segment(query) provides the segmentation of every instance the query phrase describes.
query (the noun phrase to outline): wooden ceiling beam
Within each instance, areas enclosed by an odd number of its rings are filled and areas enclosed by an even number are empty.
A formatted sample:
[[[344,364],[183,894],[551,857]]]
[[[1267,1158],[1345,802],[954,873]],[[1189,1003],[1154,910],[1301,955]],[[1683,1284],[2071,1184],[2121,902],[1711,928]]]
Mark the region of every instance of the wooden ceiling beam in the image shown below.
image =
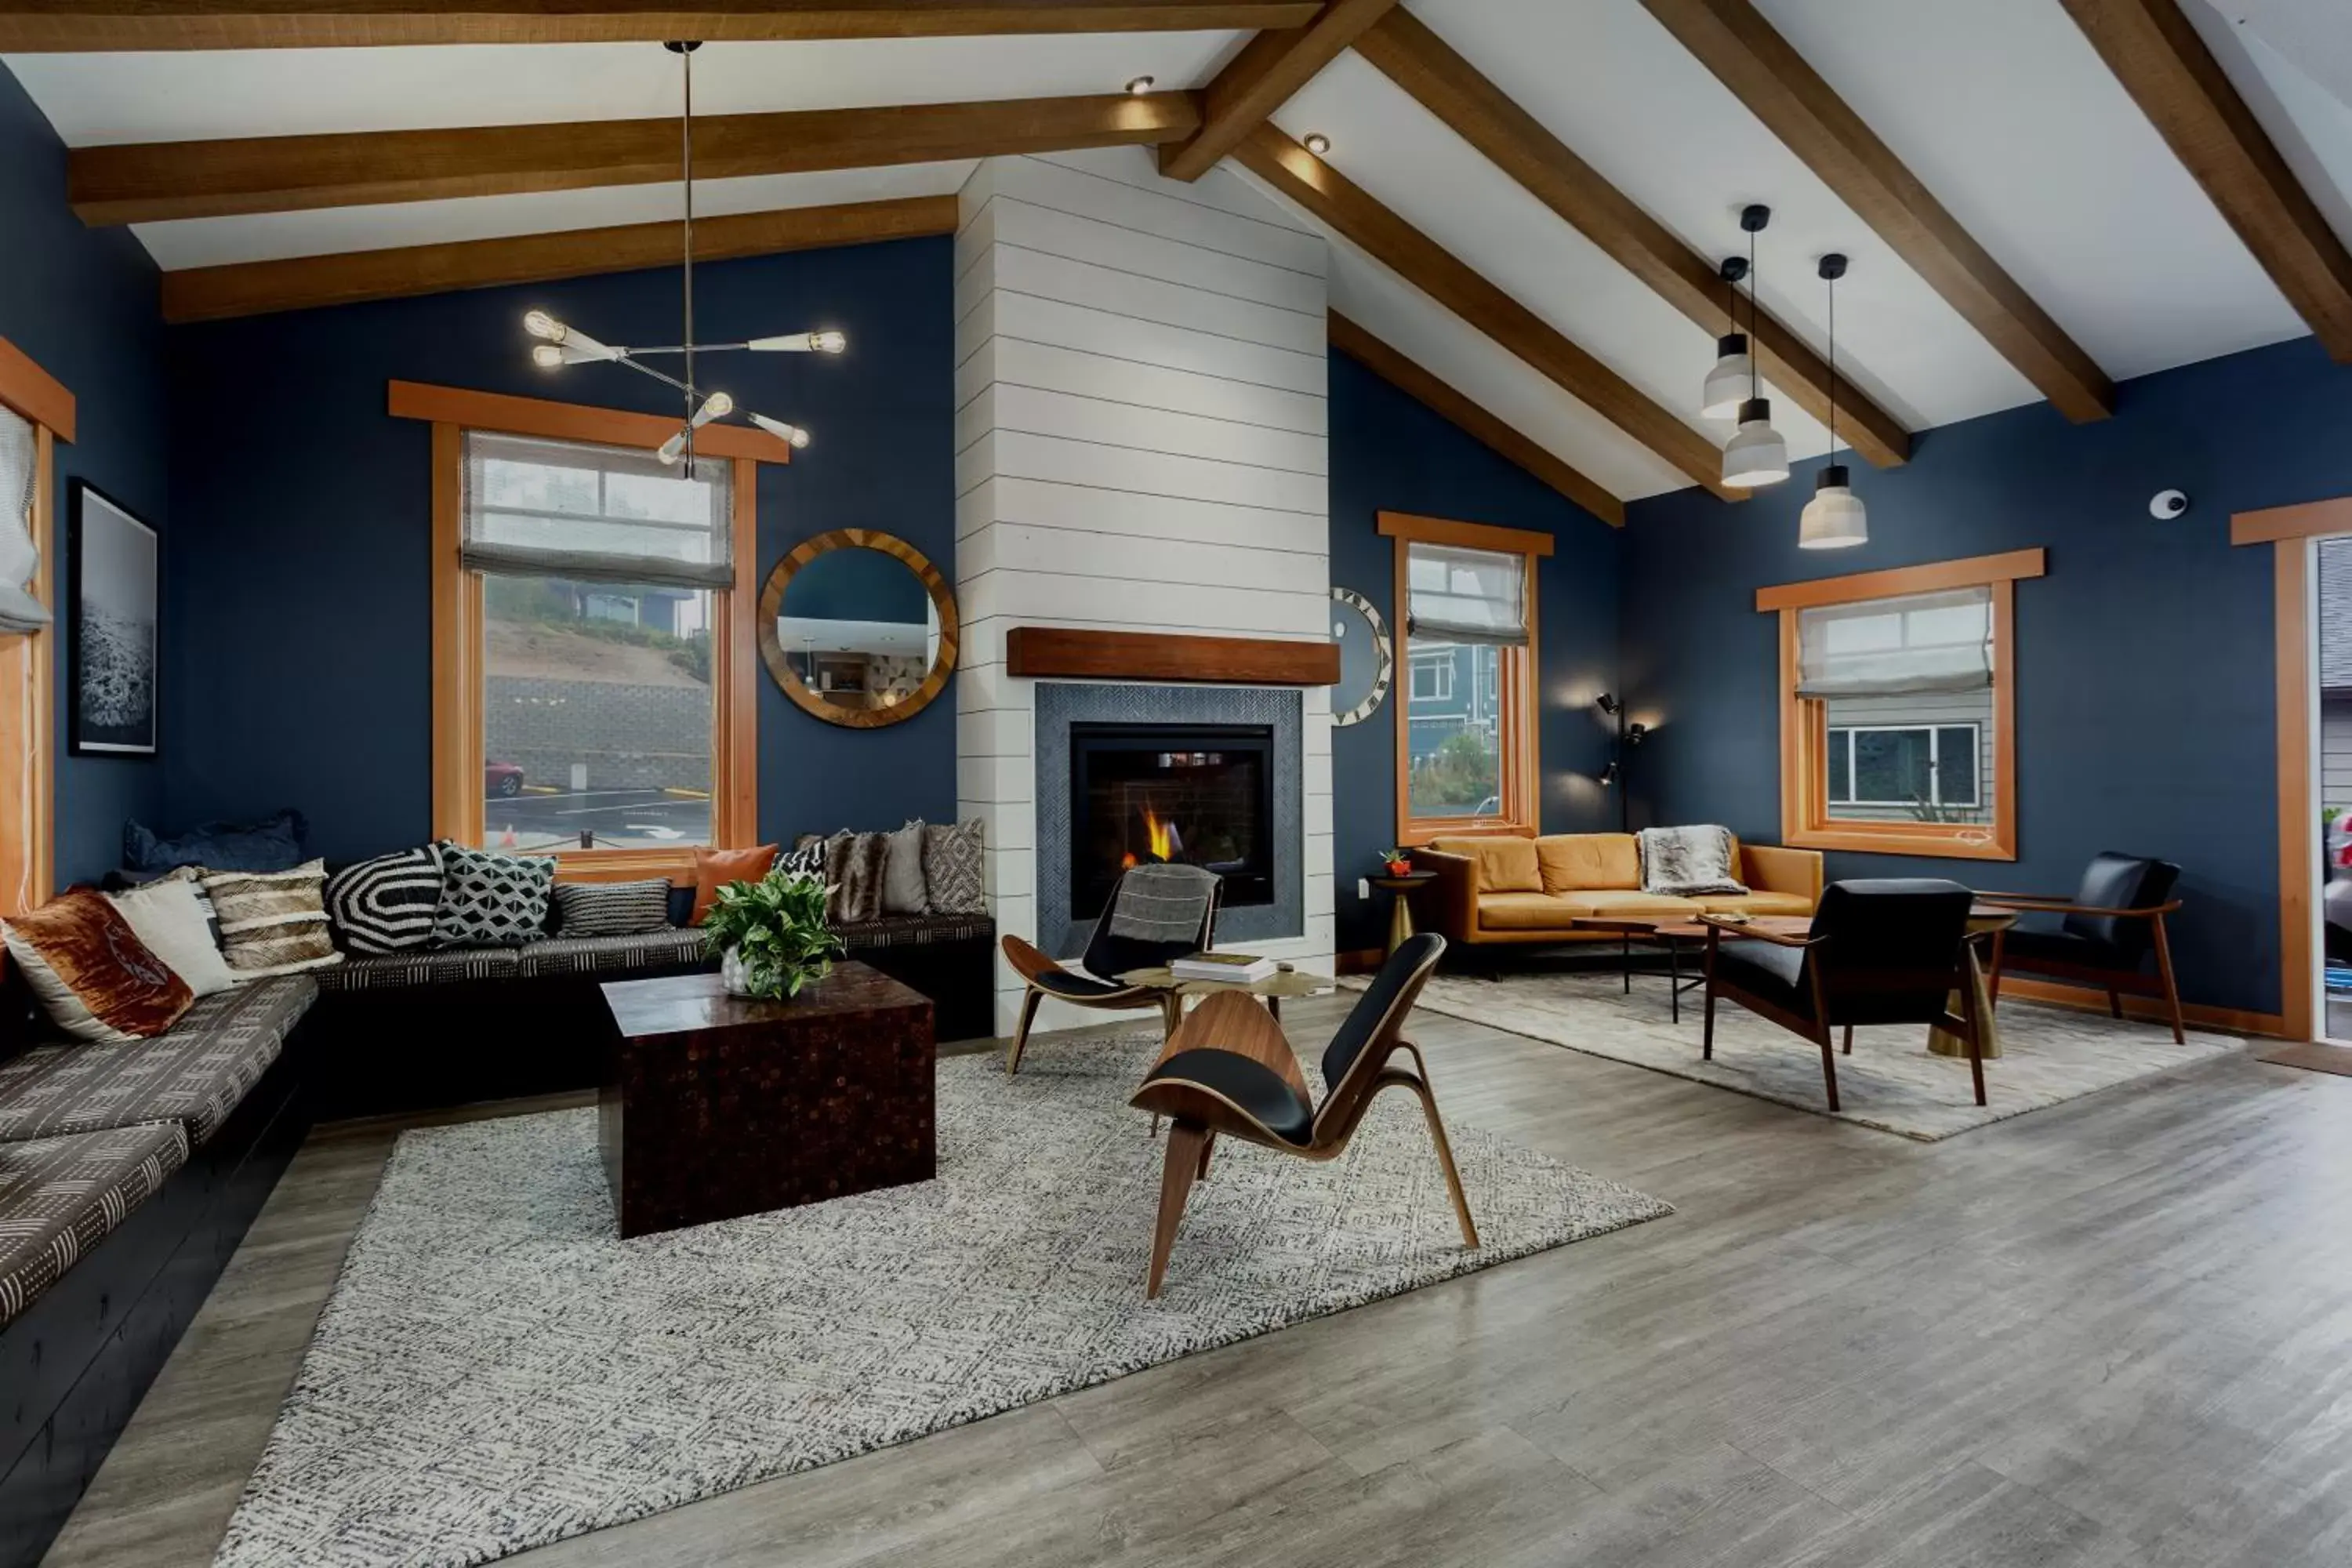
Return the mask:
[[[2063,0],[2066,9],[2126,89],[2335,360],[2352,363],[2352,258],[2175,0]]]
[[[1643,0],[1644,7],[2027,379],[2071,420],[2106,418],[2114,410],[2113,384],[2097,364],[1989,254],[1748,0]]]
[[[1744,500],[1745,492],[1720,484],[1720,448],[1434,241],[1271,125],[1262,125],[1236,149],[1235,157],[1267,184],[1459,317],[1536,369],[1680,472],[1727,500]]]
[[[1329,346],[1358,361],[1363,366],[1612,527],[1625,526],[1624,500],[1364,327],[1336,310],[1328,311]]]
[[[1184,182],[1195,181],[1236,147],[1369,27],[1397,7],[1397,0],[1331,0],[1308,25],[1258,33],[1203,90],[1202,124],[1189,141],[1161,146],[1160,160],[1162,175]]]
[[[809,39],[1293,27],[1313,19],[1318,0],[706,0],[686,6],[655,0],[0,0],[0,52],[203,50],[286,47],[652,41],[684,37],[709,40]]]
[[[519,284],[670,266],[681,258],[679,224],[667,221],[487,239],[404,247],[165,271],[162,279],[163,312],[167,322],[191,322],[485,287]],[[826,247],[954,233],[958,219],[957,197],[946,195],[701,217],[694,226],[695,258],[704,262]]]
[[[1713,335],[1738,330],[1729,320],[1726,288],[1716,263],[1688,246],[1616,188],[1412,14],[1400,8],[1384,16],[1356,41],[1357,51],[1512,178],[1685,315]],[[1830,415],[1830,369],[1823,360],[1781,321],[1759,312],[1749,331],[1765,375],[1818,420]],[[1909,457],[1910,431],[1845,380],[1836,387],[1840,432],[1867,461],[1881,467],[1899,465]]]
[[[96,226],[677,181],[680,174],[679,121],[666,118],[434,130],[335,133],[79,148],[68,155],[68,202],[85,223]],[[964,159],[1180,140],[1198,129],[1199,114],[1193,94],[1160,92],[877,108],[707,116],[695,121],[695,174],[698,180]]]

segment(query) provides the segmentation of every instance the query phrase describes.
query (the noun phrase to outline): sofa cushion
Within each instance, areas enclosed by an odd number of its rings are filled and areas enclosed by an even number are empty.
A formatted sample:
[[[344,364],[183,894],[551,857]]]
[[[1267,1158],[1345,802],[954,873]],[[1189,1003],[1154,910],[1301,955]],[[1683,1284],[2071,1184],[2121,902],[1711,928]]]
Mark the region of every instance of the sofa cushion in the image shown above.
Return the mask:
[[[1591,889],[1631,889],[1639,888],[1641,880],[1637,839],[1633,834],[1549,835],[1535,839],[1543,891],[1555,894]]]
[[[427,985],[517,977],[520,973],[520,950],[511,947],[462,947],[406,952],[389,955],[355,958],[338,968],[320,971],[317,978],[330,991],[395,990]]]
[[[1736,895],[1703,895],[1691,901],[1708,913],[1746,913],[1753,915],[1811,915],[1814,908],[1812,901],[1799,894],[1762,891]]]
[[[1477,871],[1477,890],[1482,893],[1544,891],[1535,839],[1507,835],[1435,838],[1430,846],[1436,850],[1470,858]]]
[[[1591,889],[1562,896],[1560,901],[1574,913],[1607,917],[1694,917],[1701,911],[1699,900],[1648,893],[1633,889]]]
[[[278,1057],[283,1042],[319,994],[315,981],[306,974],[263,979],[198,1001],[169,1032],[155,1038],[121,1044],[75,1044],[37,1047],[0,1065],[0,1142],[23,1141],[172,1120],[184,1124],[191,1145],[200,1146],[210,1138]]]
[[[1563,900],[1539,892],[1482,893],[1478,900],[1478,919],[1481,929],[1492,931],[1569,931],[1577,911]]]
[[[519,951],[519,977],[528,979],[559,975],[591,975],[697,964],[709,959],[707,933],[697,927],[625,934],[555,938],[529,944]]]
[[[1754,995],[1809,1018],[1812,1012],[1811,987],[1802,972],[1809,950],[1756,940],[1723,941],[1715,956],[1717,976]]]
[[[919,916],[892,916],[834,928],[850,953],[877,948],[978,941],[993,942],[995,923],[985,911],[967,913],[940,913]]]
[[[190,1144],[179,1123],[170,1121],[0,1144],[0,1326],[12,1321],[186,1163]]]

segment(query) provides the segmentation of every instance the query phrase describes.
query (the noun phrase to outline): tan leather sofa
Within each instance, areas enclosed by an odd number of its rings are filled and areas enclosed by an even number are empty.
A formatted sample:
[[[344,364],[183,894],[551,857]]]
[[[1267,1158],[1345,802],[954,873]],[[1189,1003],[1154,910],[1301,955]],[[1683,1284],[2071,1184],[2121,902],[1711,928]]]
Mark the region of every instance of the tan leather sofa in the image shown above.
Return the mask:
[[[1696,915],[1702,912],[1811,915],[1823,886],[1823,858],[1819,851],[1734,843],[1736,879],[1752,889],[1748,894],[1677,898],[1643,892],[1637,837],[1628,833],[1524,837],[1441,837],[1413,852],[1413,866],[1438,875],[1422,897],[1419,911],[1452,942],[1462,944],[1547,944],[1590,940],[1618,941],[1613,931],[1573,929],[1579,917]]]

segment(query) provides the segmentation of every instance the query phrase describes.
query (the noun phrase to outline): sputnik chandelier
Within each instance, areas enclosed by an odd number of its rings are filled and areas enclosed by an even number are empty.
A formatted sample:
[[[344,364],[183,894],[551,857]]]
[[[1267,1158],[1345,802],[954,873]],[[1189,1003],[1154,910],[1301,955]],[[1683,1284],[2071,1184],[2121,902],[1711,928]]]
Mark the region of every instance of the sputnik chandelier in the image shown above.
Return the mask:
[[[691,475],[696,432],[704,426],[740,412],[751,424],[798,448],[808,446],[808,430],[749,410],[739,410],[731,395],[722,390],[703,391],[696,378],[696,355],[728,351],[840,354],[847,345],[840,331],[825,330],[754,338],[741,342],[702,344],[694,342],[692,56],[699,41],[671,41],[663,46],[679,56],[683,66],[682,176],[685,196],[683,236],[683,339],[681,344],[633,348],[604,344],[539,309],[526,313],[525,331],[541,341],[531,347],[533,363],[550,371],[584,363],[614,363],[677,388],[683,399],[684,419],[681,428],[658,448],[656,455],[664,465],[675,465],[683,458]],[[646,355],[681,357],[682,380],[643,362]]]

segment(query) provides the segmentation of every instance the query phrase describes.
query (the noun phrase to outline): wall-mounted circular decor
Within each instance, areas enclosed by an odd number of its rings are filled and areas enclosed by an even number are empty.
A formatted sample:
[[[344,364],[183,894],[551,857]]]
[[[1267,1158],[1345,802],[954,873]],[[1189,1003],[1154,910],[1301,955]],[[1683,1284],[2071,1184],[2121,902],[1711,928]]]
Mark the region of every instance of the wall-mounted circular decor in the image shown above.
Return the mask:
[[[1333,724],[1339,727],[1353,725],[1371,717],[1388,695],[1393,677],[1393,648],[1383,617],[1368,598],[1352,589],[1335,586],[1330,591],[1335,606],[1332,616],[1332,637],[1341,654],[1339,680],[1332,689]]]
[[[827,722],[854,727],[879,727],[905,721],[937,698],[956,666],[960,625],[953,596],[942,576],[924,554],[901,538],[878,531],[851,528],[819,534],[794,547],[771,573],[761,595],[756,624],[761,652],[771,676],[796,706]]]

